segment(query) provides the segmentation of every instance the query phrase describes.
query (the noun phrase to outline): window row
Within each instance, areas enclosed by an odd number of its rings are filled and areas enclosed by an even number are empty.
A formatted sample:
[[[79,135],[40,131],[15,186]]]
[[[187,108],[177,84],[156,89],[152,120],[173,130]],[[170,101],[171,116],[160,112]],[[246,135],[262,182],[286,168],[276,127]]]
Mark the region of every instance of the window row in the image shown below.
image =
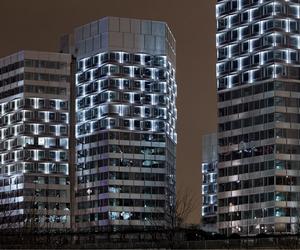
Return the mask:
[[[7,150],[16,149],[14,148],[21,147],[26,148],[26,147],[30,148],[34,147],[39,148],[55,148],[68,149],[68,138],[63,138],[43,137],[37,137],[17,136],[16,138],[9,140],[4,141],[0,141],[0,151]]]
[[[0,180],[0,188],[12,185],[17,185],[23,183],[24,183],[24,176],[18,176],[16,177],[14,176],[10,178],[9,177],[1,179]],[[23,169],[23,166],[22,167]]]
[[[217,3],[217,10],[216,8],[217,16],[219,16],[224,15],[230,12],[234,12],[239,10],[237,9],[242,6],[247,6],[243,4],[246,2],[246,3],[250,2],[250,0],[243,0],[239,2],[238,0],[233,0],[225,1],[222,3],[218,3],[222,0],[218,0]],[[259,0],[251,0],[251,3],[254,5],[258,4],[259,2]],[[243,5],[239,6],[239,3]]]
[[[281,121],[292,122],[287,118],[293,117],[297,117],[297,119],[299,115],[299,122],[300,120],[300,115],[294,114],[275,113],[276,114],[272,113],[269,114],[261,115],[253,117],[246,118],[244,119],[240,119],[219,124],[219,132],[221,132],[238,129],[263,124],[269,123],[275,121]]]
[[[67,89],[62,87],[53,87],[47,86],[35,85],[31,85],[27,84],[23,87],[25,88],[24,91],[27,92],[31,93],[46,94],[61,95],[66,96],[67,94]]]
[[[69,168],[67,163],[61,164],[52,162],[50,163],[25,163],[24,166],[24,171],[27,173],[35,173],[54,174],[59,174],[68,175],[69,171]]]
[[[258,81],[274,79],[282,79],[295,80],[299,80],[300,76],[300,69],[297,67],[282,65],[275,64],[270,66],[252,70],[238,73],[233,75],[226,76],[218,78],[217,81],[218,91],[229,88],[231,88],[249,83],[253,83]]]
[[[68,192],[67,194],[67,190],[48,189],[35,188],[37,189],[24,189],[22,195],[31,197],[34,199],[33,197],[50,197],[63,198],[67,198]],[[1,194],[4,194],[5,197],[5,193],[4,193],[0,193],[0,198],[1,196]]]
[[[271,32],[287,32],[291,35],[295,35],[299,34],[300,22],[295,20],[288,19],[272,18],[272,19],[260,21],[255,23],[250,24],[248,23],[244,26],[238,26],[234,29],[217,34],[217,46],[239,41]],[[268,35],[268,36],[251,40],[252,48],[253,50],[257,50],[258,48],[265,47],[269,47],[279,45],[283,43],[284,38],[283,34],[277,41],[276,35]],[[299,46],[298,41],[291,39],[291,43],[290,45],[297,48]]]
[[[49,136],[57,135],[64,136],[68,135],[68,126],[66,125],[49,125],[48,123],[44,124],[34,124],[26,123],[28,124],[23,124],[12,126],[7,128],[1,129],[0,130],[1,139],[3,139],[14,136],[22,134],[23,135],[36,135],[43,134],[43,136],[51,135]],[[29,140],[24,143],[28,143],[32,145],[32,141]]]
[[[260,84],[251,85],[249,86],[229,91],[223,92],[218,94],[218,101],[220,102],[229,101],[235,99],[249,96],[259,94],[265,92],[272,91],[275,89],[282,90],[286,89],[288,91],[292,91],[292,86],[295,87],[299,86],[299,91],[297,92],[300,92],[300,85],[295,83],[287,83],[276,81],[275,82],[271,81],[266,83]]]
[[[217,72],[219,76],[224,75],[238,71],[242,70],[246,70],[269,63],[275,63],[277,62],[297,64],[299,63],[299,54],[297,51],[289,49],[277,49],[277,50],[261,52],[251,55],[244,56],[228,61],[221,62],[217,64]]]
[[[202,218],[201,220],[203,224],[213,224],[217,223],[217,205],[206,205],[202,206]]]
[[[93,182],[105,180],[126,180],[147,181],[157,181],[164,182],[165,180],[165,174],[151,173],[144,173],[124,172],[105,172],[101,173],[98,173],[89,175],[79,176],[78,175],[77,180],[79,184]]]
[[[154,56],[146,54],[138,53],[140,54],[131,54],[124,52],[120,52],[114,51],[116,52],[103,53],[96,55],[92,57],[83,59],[78,62],[77,65],[77,72],[82,71],[85,69],[89,69],[90,68],[99,66],[105,63],[110,63],[108,62],[116,63],[133,64],[151,66],[163,67],[167,67],[167,60],[166,56]]]
[[[241,211],[222,214],[219,214],[219,220],[220,222],[231,221],[239,220],[256,219],[266,217],[274,217],[274,215],[279,216],[279,211],[290,209],[297,210],[294,208],[266,208],[264,209],[251,210],[245,211]],[[276,209],[276,213],[275,211]]]
[[[28,161],[48,161],[46,160],[55,161],[67,161],[68,159],[68,153],[64,151],[34,150],[24,149],[26,150],[20,151],[7,152],[0,155],[0,160],[2,163],[6,162],[23,160]]]
[[[244,149],[245,150],[228,151],[224,153],[219,154],[219,162],[230,161],[239,160],[244,158],[255,157],[264,155],[273,154],[274,152],[274,145],[267,145],[265,146],[255,147]]]
[[[96,213],[92,213],[84,215],[76,215],[75,218],[76,223],[93,222],[91,221],[108,220],[106,219],[115,220],[137,220],[146,221],[163,220],[164,218],[164,214],[162,213],[157,213],[137,212],[115,212],[111,211],[111,212]]]
[[[88,134],[97,131],[109,129],[118,129],[139,130],[158,132],[161,132],[170,131],[170,125],[165,122],[166,121],[154,120],[142,120],[132,119],[110,118],[104,118],[102,119],[97,121],[91,122],[87,122],[81,125],[77,126],[77,134],[80,135]],[[174,119],[173,122],[175,123]]]
[[[165,155],[165,147],[157,147],[137,146],[117,145],[109,144],[111,145],[107,145],[95,147],[90,147],[89,149],[79,150],[77,151],[79,156],[82,157],[92,156],[107,153],[117,153],[124,154],[122,153],[129,154],[142,154],[146,156],[149,155]]]
[[[68,123],[68,113],[55,112],[41,111],[24,111],[25,115],[24,116],[26,121],[31,121],[38,120],[48,122],[55,122]]]
[[[218,194],[217,193],[217,178],[216,180],[215,178],[214,183],[204,184],[202,186],[202,197],[214,195]]]
[[[44,109],[51,109],[64,110],[68,110],[68,102],[63,100],[51,99],[31,98],[26,98],[24,101],[24,108]],[[10,102],[10,109],[14,109],[15,108],[13,102]],[[4,110],[6,111],[9,108],[4,107],[6,105],[3,105]]]
[[[256,172],[261,172],[269,170],[274,169],[274,161],[264,161],[266,162],[262,162],[247,164],[241,165],[228,167],[226,168],[219,168],[218,171],[218,176],[221,177],[227,176],[238,175],[246,174]],[[277,160],[275,164],[276,166],[277,169]]]
[[[107,220],[108,218],[108,212],[103,212],[99,213],[92,213],[81,215],[76,215],[75,217],[75,221],[76,223],[93,222],[91,221]]]
[[[110,206],[114,207],[118,206],[129,207],[164,207],[165,203],[165,201],[163,200],[156,200],[136,199],[109,199],[108,204]],[[79,202],[77,203],[79,211],[81,209],[87,209],[100,207],[101,200],[91,200],[93,201],[83,202]]]
[[[34,210],[43,210],[47,209],[51,214],[50,210],[54,211],[51,213],[57,213],[56,210],[69,210],[70,208],[70,203],[60,202],[43,202],[33,201],[31,202],[19,202],[4,204],[0,204],[0,213],[4,213],[8,211],[24,209],[27,219],[32,218],[37,216],[37,214],[33,215],[32,213],[36,213],[36,211],[31,211]]]
[[[62,202],[47,202],[33,201],[31,202],[24,202],[19,204],[21,204],[21,208],[28,209],[45,210],[43,209],[50,210],[54,210],[53,214],[57,210],[64,210],[68,211],[70,208],[70,203]]]
[[[300,168],[300,162],[298,161],[281,160],[276,160],[275,162],[275,166],[277,170],[298,170],[299,172]]]
[[[280,138],[295,139],[300,139],[300,130],[296,129],[281,129],[279,128],[275,130],[275,132],[276,138]]]
[[[68,101],[60,100],[56,100],[50,99],[52,100],[37,98],[28,98],[24,99],[15,99],[15,100],[0,104],[0,115],[3,115],[8,112],[17,110],[23,108],[45,109],[51,109],[68,110]]]
[[[13,96],[13,95],[17,95],[18,94],[23,93],[24,89],[23,86],[21,86],[19,87],[13,88],[6,91],[0,92],[0,99],[2,99]]]
[[[132,103],[144,105],[146,104],[153,105],[166,105],[170,103],[169,99],[166,95],[156,94],[144,94],[128,92],[106,91],[105,91],[92,96],[86,96],[77,101],[77,108],[80,109],[93,106],[94,105],[96,105],[109,102],[113,102]],[[171,102],[173,101],[171,98]]]
[[[299,14],[300,10],[298,5],[293,5],[288,2],[284,3],[285,2],[277,2],[269,1],[270,3],[264,0],[263,3],[264,5],[257,6],[256,8],[250,8],[251,4],[253,6],[260,4],[260,0],[243,0],[238,2],[237,0],[231,0],[233,1],[228,1],[217,5],[217,16],[221,16],[227,14],[234,14],[227,17],[219,18],[217,24],[218,30],[220,30],[234,26],[239,26],[240,24],[247,23],[253,21],[258,20],[265,17],[277,15],[285,15],[289,16],[293,18],[299,18]],[[238,13],[238,9],[246,10],[245,11]],[[240,3],[240,6],[237,4]]]
[[[119,199],[115,198],[117,199],[109,199],[109,206],[116,207],[114,206],[132,207],[159,207],[164,208],[165,206],[165,200],[151,199],[152,200],[142,199]]]
[[[278,176],[275,176],[277,177],[271,176],[269,177],[263,177],[255,179],[239,180],[231,182],[224,183],[220,183],[218,186],[218,192],[225,192],[237,190],[253,188],[267,186],[271,186],[277,184],[277,178],[282,178]],[[236,205],[238,204],[234,204],[232,205]],[[286,178],[285,175],[284,178]],[[275,180],[276,177],[276,182]]]
[[[223,183],[219,184],[219,188],[218,191],[220,192],[224,192],[238,190],[252,188],[267,186],[273,185],[277,185],[294,186],[300,185],[300,177],[292,176],[272,176],[268,177],[264,177],[250,180],[244,180],[240,181],[240,180],[232,182]],[[276,201],[280,201],[280,199],[276,197]],[[294,201],[297,201],[296,197]]]
[[[218,205],[219,207],[230,206],[234,206],[246,204],[250,204],[264,202],[273,201],[277,198],[273,198],[277,196],[273,194],[275,193],[273,192],[267,192],[269,193],[264,193],[248,195],[242,196],[232,197],[221,199],[218,200]]]
[[[2,189],[0,192],[0,198],[1,199],[13,198],[23,196],[24,194],[24,190],[22,189],[18,189],[9,191],[5,191]],[[3,191],[5,192],[1,192],[2,191]]]
[[[202,172],[203,174],[214,173],[217,169],[217,161],[213,161],[215,162],[203,163],[202,166]]]
[[[219,146],[223,147],[224,146],[230,146],[236,144],[238,144],[240,150],[244,150],[248,147],[246,143],[250,143],[250,144],[255,141],[260,141],[262,140],[274,138],[274,129],[270,129],[268,130],[263,130],[255,132],[245,133],[238,135],[231,136],[227,137],[219,138],[218,143],[219,141]],[[251,145],[248,146],[251,147]],[[276,134],[277,136],[277,131]]]
[[[92,187],[78,190],[76,194],[77,197],[91,195],[96,195],[104,193],[126,193],[133,194],[131,193],[140,194],[159,194],[164,195],[165,193],[165,188],[163,187],[140,186],[128,186],[124,185],[120,186],[116,185],[112,185],[110,186]]]
[[[272,82],[274,81],[262,84],[256,84],[252,86],[249,86],[230,91],[223,92],[218,94],[218,101],[221,102],[228,101],[230,100],[248,96],[259,94],[265,92],[276,90],[281,91],[296,92],[300,92],[300,85],[297,83],[290,82],[276,81]]]
[[[26,176],[24,182],[24,178],[23,176],[19,176],[15,177],[15,176],[11,178],[5,178],[0,180],[0,188],[7,186],[13,185],[17,185],[23,183],[27,183],[46,184],[57,184],[64,185],[69,184],[68,179],[68,177],[48,177]],[[40,164],[34,163],[25,163],[24,165],[25,167],[29,166],[33,166],[31,167],[27,167],[32,169],[36,168],[37,169]],[[51,165],[54,164],[53,162]]]
[[[276,96],[274,99],[274,97],[266,99],[259,100],[247,103],[243,103],[236,105],[230,106],[223,108],[219,109],[219,117],[227,116],[229,115],[246,112],[251,111],[257,109],[261,109],[272,106],[289,107],[299,108],[300,106],[300,99],[298,98],[292,98],[288,97]]]
[[[284,144],[277,144],[276,147],[276,153],[279,154],[300,154],[300,146],[296,145]]]
[[[24,67],[24,61],[17,61],[19,62],[12,63],[5,66],[0,67],[0,74],[4,74],[9,72],[12,71],[16,70],[20,68]]]
[[[202,196],[202,204],[205,206],[213,204],[217,204],[217,195],[204,195],[206,196]]]
[[[110,104],[106,105],[101,105],[100,107],[96,107],[88,110],[82,111],[78,111],[76,117],[77,122],[81,122],[90,120],[95,119],[100,119],[107,115],[112,116],[119,116],[131,118],[135,118],[139,119],[143,117],[149,118],[166,119],[170,116],[166,108],[162,107],[152,107],[136,106],[121,104],[122,105],[114,104]]]
[[[32,213],[28,212],[26,214],[12,215],[4,217],[1,218],[0,224],[6,224],[10,225],[13,223],[20,223],[24,222],[29,224],[32,225],[36,225],[36,223],[46,223],[42,225],[46,226],[50,226],[50,224],[55,227],[58,223],[60,224],[64,224],[71,220],[69,215],[56,215],[58,214],[53,215],[47,214],[49,215],[37,215],[39,214],[32,215]],[[15,205],[13,209],[17,209]]]
[[[139,220],[143,221],[147,223],[152,222],[159,220],[163,220],[165,219],[165,215],[164,213],[152,212],[153,213],[147,212],[109,212],[109,219],[112,220]],[[157,226],[156,227],[157,229]]]
[[[8,102],[4,102],[0,104],[0,114],[2,115],[8,112],[20,109],[21,108],[24,106],[24,99],[17,98],[13,100]]]
[[[152,68],[144,68],[133,66],[123,66],[110,64],[106,64],[94,70],[88,71],[86,71],[77,75],[76,76],[76,83],[78,84],[89,81],[92,81],[96,79],[99,79],[106,76],[118,76],[131,77],[147,79],[152,79],[158,81],[163,81],[170,80],[170,76],[168,72],[164,69]]]
[[[25,72],[24,77],[25,80],[43,81],[60,82],[70,82],[70,76],[68,75],[61,75],[57,74],[43,73]]]
[[[93,161],[89,161],[85,163],[78,163],[77,166],[77,171],[81,171],[87,169],[95,169],[103,167],[111,166],[128,167],[152,168],[165,168],[165,161],[151,160],[139,160],[128,158],[118,159],[120,158],[108,158],[110,159],[97,160]],[[83,156],[79,155],[79,158]]]
[[[0,80],[0,87],[3,87],[11,84],[16,82],[24,80],[24,74],[15,74],[17,75],[7,77],[7,78]]]
[[[234,114],[235,114],[256,110],[274,106],[274,97],[270,97],[272,98],[268,98],[250,102],[246,102],[236,105],[234,105],[222,108],[219,109],[219,117],[228,116]],[[286,99],[283,97],[276,97],[275,100],[275,105],[282,106],[286,106],[281,104],[282,103],[281,99]],[[292,99],[291,103],[296,101],[300,103],[300,99]],[[293,98],[285,98],[289,100]],[[287,100],[287,104],[289,103]]]
[[[68,123],[68,113],[57,112],[41,111],[30,111],[24,110],[13,114],[13,115],[7,114],[9,115],[5,115],[0,118],[0,125],[5,126],[5,125],[9,125],[22,121],[32,122],[36,121],[43,122],[53,122],[64,123]]]
[[[112,79],[107,79],[98,81],[94,81],[83,85],[77,86],[77,97],[81,96],[85,96],[86,94],[97,93],[103,90],[109,89],[112,90],[125,90],[142,91],[147,92],[164,93],[166,94],[168,90],[167,85],[165,82],[152,81],[146,81],[140,80],[142,81],[118,78],[114,78]]]
[[[206,174],[202,176],[202,184],[204,185],[208,185],[212,183],[215,183],[217,180],[217,173],[208,173],[210,174]]]
[[[275,113],[275,121],[279,122],[294,123],[299,123],[300,121],[300,114],[292,113]]]
[[[53,61],[39,60],[29,59],[25,59],[24,64],[25,67],[38,68],[56,69],[65,69],[67,68],[67,64],[66,62],[58,61]]]
[[[70,182],[69,177],[64,177],[46,176],[39,176],[25,175],[25,183],[42,184],[47,184],[64,185],[70,185]]]
[[[0,173],[6,175],[12,175],[19,173],[24,173],[25,170],[24,169],[25,164],[19,163],[13,163],[11,164],[6,164],[1,166],[0,169]],[[6,182],[3,184],[8,185],[17,185],[20,183],[13,181],[9,181],[11,182]],[[6,180],[8,180],[7,178]]]
[[[129,141],[127,140],[133,141],[137,141],[158,142],[165,142],[166,138],[164,134],[146,133],[137,133],[131,132],[133,133],[125,132],[116,132],[110,131],[109,133],[105,132],[103,132],[96,134],[84,137],[79,138],[77,141],[77,145],[79,145],[91,143],[106,140],[120,140]]]

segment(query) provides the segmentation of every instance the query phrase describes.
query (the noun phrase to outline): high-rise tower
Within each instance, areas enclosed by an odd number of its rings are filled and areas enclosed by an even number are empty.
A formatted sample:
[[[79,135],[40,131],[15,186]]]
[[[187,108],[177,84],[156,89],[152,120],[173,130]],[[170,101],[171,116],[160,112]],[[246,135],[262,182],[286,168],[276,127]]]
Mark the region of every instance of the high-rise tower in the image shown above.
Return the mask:
[[[177,88],[175,76],[175,40],[166,23],[154,21],[111,17],[107,17],[75,29],[74,38],[74,52],[77,62],[76,85],[76,112],[77,116],[76,135],[77,140],[76,201],[76,229],[102,231],[112,230],[158,228],[165,227],[173,215],[175,193],[176,125],[177,113],[175,104],[177,92]]]
[[[17,230],[29,229],[31,233],[35,230],[43,231],[70,229],[70,217],[69,142],[69,122],[70,70],[71,56],[66,54],[32,51],[22,51],[0,59],[0,230],[5,229],[5,231],[12,229]]]
[[[219,126],[218,141],[219,145],[218,208],[219,230],[225,234],[238,233],[248,235],[263,233],[295,233],[299,231],[300,167],[299,123],[300,90],[299,50],[300,46],[300,1],[263,0],[219,0],[216,5],[217,25],[217,82],[218,92]]]
[[[216,132],[211,134],[207,134],[203,136],[202,141],[202,179],[201,194],[202,198],[201,211],[201,225],[203,230],[213,232],[217,232],[217,171],[218,156],[217,149],[217,136]]]

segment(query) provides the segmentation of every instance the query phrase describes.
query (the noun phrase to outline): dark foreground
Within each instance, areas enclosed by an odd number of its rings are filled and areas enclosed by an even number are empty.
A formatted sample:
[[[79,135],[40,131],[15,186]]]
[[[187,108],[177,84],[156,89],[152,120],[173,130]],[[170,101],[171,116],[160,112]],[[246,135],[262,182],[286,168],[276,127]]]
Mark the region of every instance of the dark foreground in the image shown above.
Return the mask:
[[[68,233],[32,233],[28,234],[22,233],[0,233],[0,249],[300,249],[300,235],[295,236],[281,235],[272,236],[264,235],[253,237],[241,238],[237,236],[233,238],[226,238],[219,236],[204,235],[198,231],[178,232],[170,234],[170,232],[152,231],[154,232],[137,232],[115,233],[84,233],[80,234]]]

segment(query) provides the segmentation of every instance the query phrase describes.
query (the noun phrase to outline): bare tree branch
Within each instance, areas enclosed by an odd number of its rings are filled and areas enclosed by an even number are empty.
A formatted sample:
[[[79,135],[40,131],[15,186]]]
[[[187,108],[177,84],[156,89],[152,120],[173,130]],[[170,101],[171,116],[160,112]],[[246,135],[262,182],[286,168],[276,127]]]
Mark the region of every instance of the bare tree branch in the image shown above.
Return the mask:
[[[196,207],[199,200],[199,199],[192,190],[189,189],[184,187],[185,188],[182,188],[177,191],[176,200],[176,213],[175,211],[176,227],[178,228],[182,227],[184,223],[186,223],[189,217],[193,211]]]

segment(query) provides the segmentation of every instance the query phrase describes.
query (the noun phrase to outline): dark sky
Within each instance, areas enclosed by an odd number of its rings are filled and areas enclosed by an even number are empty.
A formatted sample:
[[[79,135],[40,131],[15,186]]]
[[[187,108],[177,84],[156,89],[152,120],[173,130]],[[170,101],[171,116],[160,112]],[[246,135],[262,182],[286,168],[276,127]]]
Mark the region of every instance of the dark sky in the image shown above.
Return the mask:
[[[101,18],[107,16],[115,16],[166,21],[174,34],[177,42],[177,73],[178,95],[177,103],[178,111],[178,119],[177,128],[178,136],[177,159],[177,187],[191,190],[198,199],[199,205],[190,218],[190,222],[199,224],[200,214],[200,197],[201,177],[200,173],[201,159],[201,140],[203,134],[213,132],[216,128],[215,59],[215,0],[87,0],[28,0],[24,1],[16,0],[1,0],[0,7],[0,21],[1,25],[0,46],[0,58],[23,49],[54,51],[58,51],[58,43],[60,34],[72,32],[73,28]]]

